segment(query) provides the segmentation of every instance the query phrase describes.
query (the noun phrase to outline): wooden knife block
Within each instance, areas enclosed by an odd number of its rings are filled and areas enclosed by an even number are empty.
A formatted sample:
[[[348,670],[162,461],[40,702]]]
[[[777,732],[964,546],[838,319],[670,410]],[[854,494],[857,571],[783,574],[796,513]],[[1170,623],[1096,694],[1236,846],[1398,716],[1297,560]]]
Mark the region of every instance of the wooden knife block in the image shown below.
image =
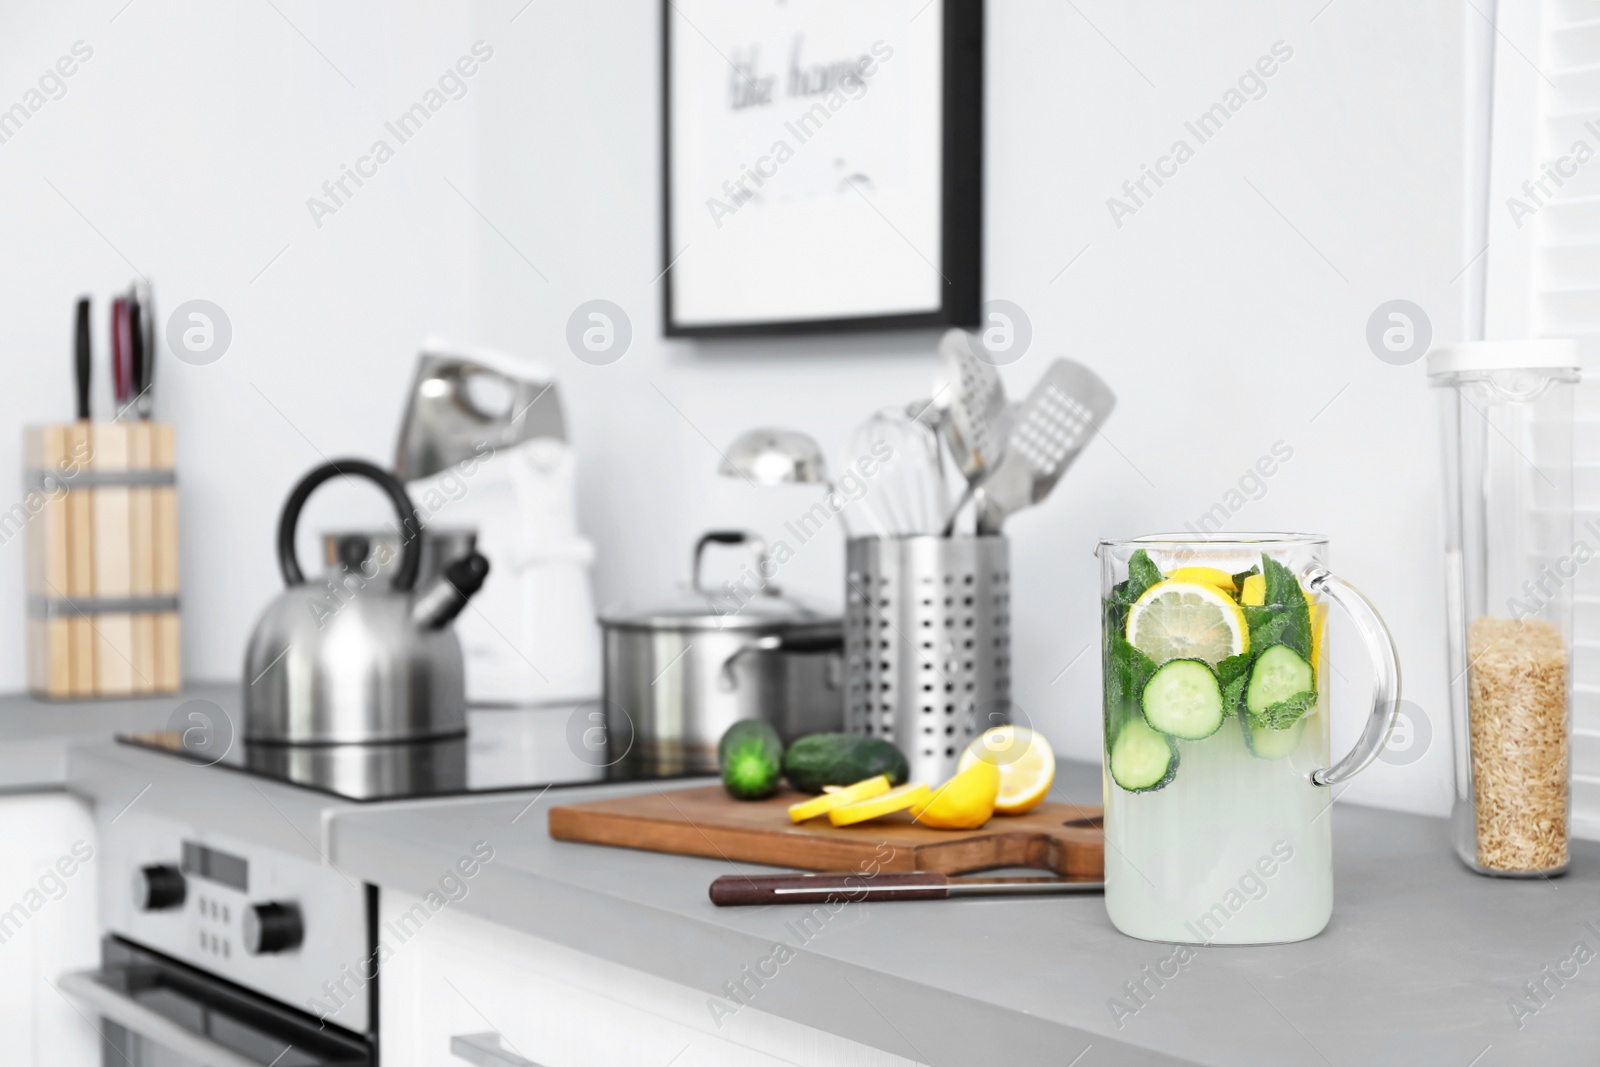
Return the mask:
[[[0,543],[27,529],[29,685],[36,695],[52,698],[110,697],[175,692],[181,685],[176,491],[172,426],[141,421],[40,426],[25,428],[25,502],[0,515]]]

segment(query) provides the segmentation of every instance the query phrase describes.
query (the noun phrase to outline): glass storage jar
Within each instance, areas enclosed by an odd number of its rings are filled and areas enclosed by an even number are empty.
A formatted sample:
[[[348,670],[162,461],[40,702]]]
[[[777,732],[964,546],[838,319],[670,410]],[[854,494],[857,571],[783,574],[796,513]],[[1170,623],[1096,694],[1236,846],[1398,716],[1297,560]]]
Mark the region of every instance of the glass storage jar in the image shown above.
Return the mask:
[[[1600,546],[1575,538],[1573,526],[1573,388],[1579,378],[1577,345],[1565,340],[1471,342],[1441,348],[1428,355],[1429,380],[1439,391],[1443,433],[1448,661],[1455,786],[1451,830],[1461,860],[1478,873],[1500,876],[1546,876],[1562,872],[1568,866],[1571,805],[1572,599],[1581,572],[1600,551]],[[1587,579],[1600,582],[1600,564]]]

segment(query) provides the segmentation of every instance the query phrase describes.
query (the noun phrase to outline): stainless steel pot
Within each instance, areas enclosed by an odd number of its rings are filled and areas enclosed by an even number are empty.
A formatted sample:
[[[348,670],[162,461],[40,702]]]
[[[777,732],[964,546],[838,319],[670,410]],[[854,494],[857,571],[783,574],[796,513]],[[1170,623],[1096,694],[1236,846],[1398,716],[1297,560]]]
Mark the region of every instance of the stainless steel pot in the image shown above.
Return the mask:
[[[639,777],[717,772],[717,743],[730,724],[747,718],[768,721],[786,742],[808,733],[843,729],[842,626],[840,617],[820,613],[781,595],[769,582],[754,592],[728,584],[720,595],[704,589],[700,581],[703,553],[711,544],[748,545],[755,551],[758,572],[764,579],[772,569],[761,537],[742,531],[713,531],[702,536],[694,548],[691,585],[671,601],[645,607],[613,610],[600,617],[604,633],[604,695],[609,755],[618,774]]]

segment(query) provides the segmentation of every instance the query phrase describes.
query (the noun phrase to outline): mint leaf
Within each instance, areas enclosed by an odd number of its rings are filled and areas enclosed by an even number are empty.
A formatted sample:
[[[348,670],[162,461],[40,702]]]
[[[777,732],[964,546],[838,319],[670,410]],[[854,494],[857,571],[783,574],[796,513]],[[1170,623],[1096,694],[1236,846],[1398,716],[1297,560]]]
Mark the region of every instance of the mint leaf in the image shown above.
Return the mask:
[[[1230,683],[1236,678],[1245,675],[1252,658],[1247,654],[1227,657],[1218,663],[1216,669],[1220,681],[1224,686]]]
[[[1232,575],[1236,589],[1242,590],[1245,580],[1250,577],[1260,573],[1260,568],[1253,566],[1249,569]]]
[[[1252,657],[1248,655],[1239,655],[1225,658],[1218,664],[1216,669],[1223,693],[1223,702],[1224,714],[1231,714],[1240,707]]]
[[[1132,645],[1115,630],[1108,633],[1105,667],[1104,698],[1106,739],[1108,746],[1129,717],[1140,715],[1140,696],[1146,683],[1156,670],[1156,664],[1147,656]]]
[[[1289,568],[1263,553],[1263,572],[1265,579],[1265,606],[1289,606],[1297,602],[1303,602],[1303,596],[1298,580]]]
[[[1151,587],[1164,579],[1158,567],[1152,562],[1145,549],[1139,549],[1132,554],[1129,561],[1129,581],[1131,600],[1135,600]]]
[[[1289,728],[1305,714],[1314,707],[1317,701],[1317,694],[1313,691],[1307,691],[1269,706],[1259,715],[1252,717],[1256,723],[1271,729],[1280,730]]]
[[[1138,549],[1131,555],[1129,562],[1129,577],[1124,581],[1115,585],[1105,604],[1104,620],[1106,632],[1120,635],[1124,632],[1128,608],[1153,585],[1163,580],[1162,574],[1149,558],[1145,549]]]
[[[1314,662],[1312,651],[1312,630],[1309,608],[1298,580],[1288,568],[1263,554],[1263,571],[1265,582],[1264,604],[1259,606],[1245,606],[1243,610],[1250,633],[1250,641],[1252,649],[1264,649],[1273,644],[1285,644],[1303,658]]]
[[[1225,685],[1223,689],[1223,705],[1225,714],[1230,714],[1242,711],[1244,689],[1248,678],[1248,673],[1240,675]]]

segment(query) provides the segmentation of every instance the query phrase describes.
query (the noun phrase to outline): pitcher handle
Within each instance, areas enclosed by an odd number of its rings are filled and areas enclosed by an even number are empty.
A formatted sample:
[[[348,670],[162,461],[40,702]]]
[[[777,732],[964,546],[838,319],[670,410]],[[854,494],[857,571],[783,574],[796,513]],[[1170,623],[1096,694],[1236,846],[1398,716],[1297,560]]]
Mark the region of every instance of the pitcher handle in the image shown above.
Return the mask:
[[[1331,786],[1352,777],[1364,769],[1379,755],[1386,743],[1397,716],[1401,686],[1400,669],[1396,650],[1387,627],[1369,600],[1351,585],[1320,566],[1311,566],[1301,577],[1312,593],[1322,594],[1342,608],[1355,624],[1371,660],[1373,671],[1372,706],[1362,735],[1352,750],[1332,766],[1314,771],[1310,780],[1318,786]]]

